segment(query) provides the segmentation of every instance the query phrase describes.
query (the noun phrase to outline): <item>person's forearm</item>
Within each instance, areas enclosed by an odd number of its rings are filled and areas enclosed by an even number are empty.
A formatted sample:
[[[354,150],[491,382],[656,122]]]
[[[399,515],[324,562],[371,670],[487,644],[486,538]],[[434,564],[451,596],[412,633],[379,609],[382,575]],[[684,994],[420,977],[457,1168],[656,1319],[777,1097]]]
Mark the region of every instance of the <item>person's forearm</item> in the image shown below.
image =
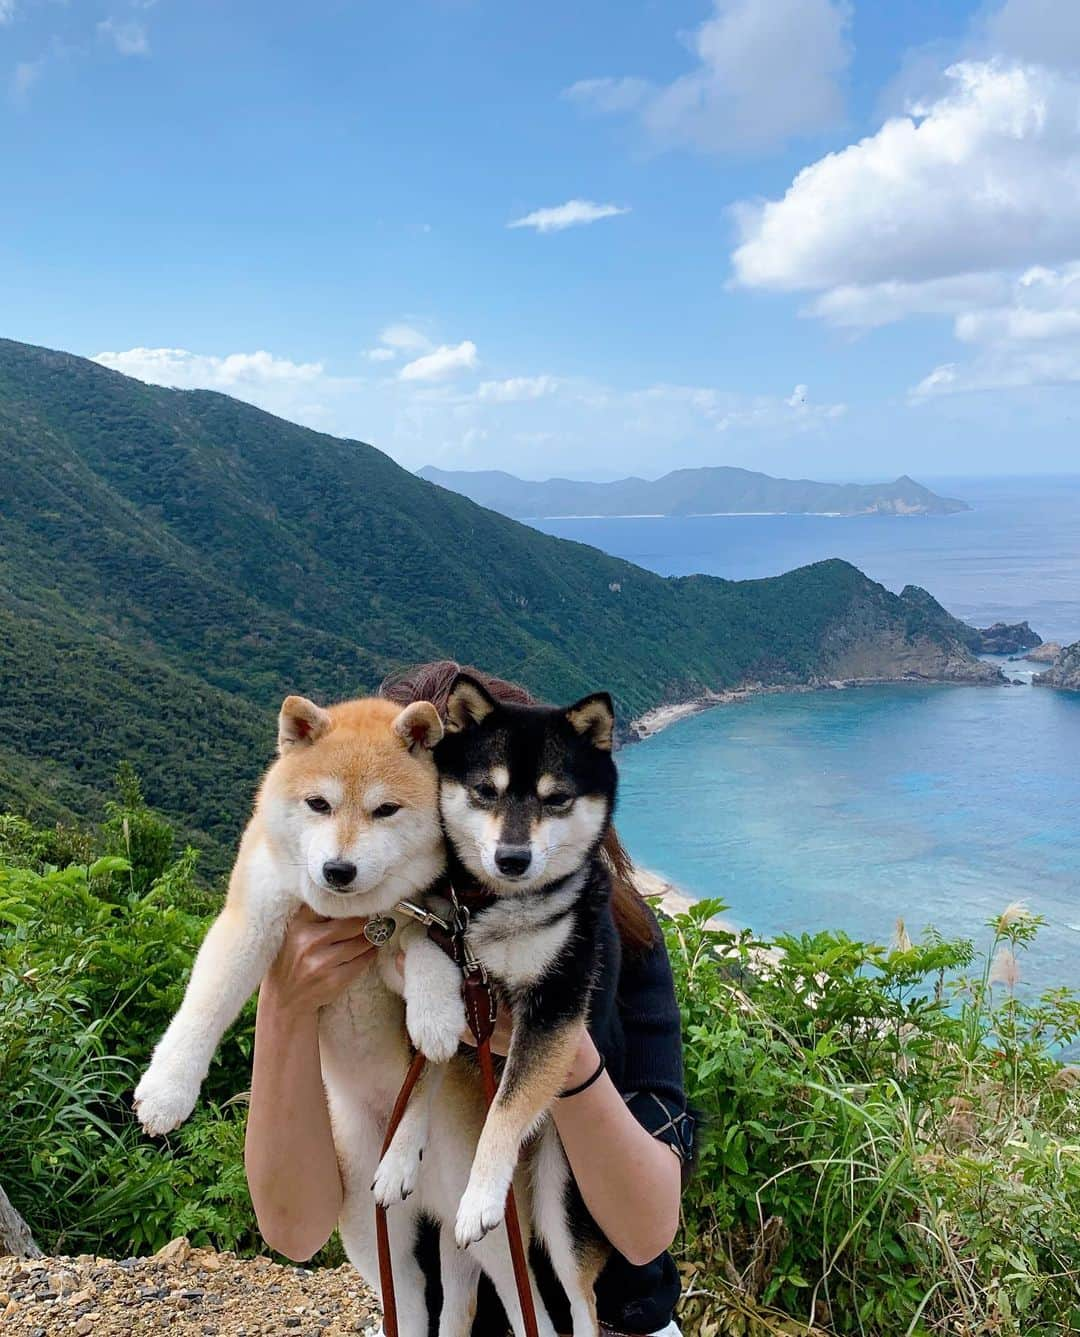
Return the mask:
[[[251,1097],[245,1148],[245,1162],[250,1191],[261,1234],[272,1248],[297,1261],[306,1261],[329,1239],[339,1216],[343,1193],[320,1066],[317,1011],[282,1008],[271,985],[265,982],[258,1003]]]
[[[632,1115],[606,1072],[581,1094],[554,1101],[553,1117],[579,1189],[592,1216],[613,1246],[632,1263],[643,1264],[663,1252],[671,1243],[678,1227],[682,1167],[669,1146],[653,1137]],[[600,1055],[586,1035],[565,1084],[568,1089],[587,1079],[595,1070]]]

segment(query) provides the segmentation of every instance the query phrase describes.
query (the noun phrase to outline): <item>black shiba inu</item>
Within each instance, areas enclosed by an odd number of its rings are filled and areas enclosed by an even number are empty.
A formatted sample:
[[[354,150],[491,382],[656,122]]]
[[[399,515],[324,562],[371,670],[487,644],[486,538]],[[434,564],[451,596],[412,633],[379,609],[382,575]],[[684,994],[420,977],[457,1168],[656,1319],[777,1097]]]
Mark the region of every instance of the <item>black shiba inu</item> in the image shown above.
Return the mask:
[[[546,1110],[559,1093],[576,1052],[580,1023],[589,1018],[610,1034],[614,1003],[615,987],[595,989],[598,979],[611,984],[618,976],[619,941],[610,910],[610,877],[599,847],[611,821],[618,781],[612,755],[614,715],[610,696],[599,692],[565,708],[497,703],[477,680],[461,673],[448,697],[446,734],[433,753],[440,776],[440,808],[449,850],[449,873],[456,886],[472,894],[469,941],[513,1016],[513,1037],[495,1099],[480,1135],[467,1188],[458,1209],[455,1232],[459,1246],[471,1244],[501,1222],[520,1146],[541,1123]],[[581,1203],[553,1127],[549,1125],[533,1154],[533,1227],[543,1239],[571,1306],[575,1334],[596,1331],[593,1284],[608,1248]]]

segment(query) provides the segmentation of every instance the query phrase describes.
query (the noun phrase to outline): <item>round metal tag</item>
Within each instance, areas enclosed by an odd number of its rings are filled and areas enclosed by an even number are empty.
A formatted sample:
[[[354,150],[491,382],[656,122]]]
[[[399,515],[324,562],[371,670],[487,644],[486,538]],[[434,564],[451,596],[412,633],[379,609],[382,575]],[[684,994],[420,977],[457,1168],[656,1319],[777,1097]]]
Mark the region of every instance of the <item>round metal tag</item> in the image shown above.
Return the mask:
[[[368,941],[376,947],[382,947],[391,939],[396,929],[396,922],[392,917],[380,915],[370,918],[365,924],[363,932]]]

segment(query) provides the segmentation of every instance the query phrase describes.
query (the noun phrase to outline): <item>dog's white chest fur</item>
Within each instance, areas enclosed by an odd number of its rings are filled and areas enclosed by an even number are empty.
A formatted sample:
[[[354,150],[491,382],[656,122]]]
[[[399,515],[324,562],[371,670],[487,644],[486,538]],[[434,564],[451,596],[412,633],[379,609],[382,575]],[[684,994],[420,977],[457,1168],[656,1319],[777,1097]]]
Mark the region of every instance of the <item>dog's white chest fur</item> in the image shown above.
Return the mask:
[[[572,929],[572,917],[567,913],[579,893],[582,877],[576,877],[554,894],[502,898],[484,909],[477,917],[469,933],[470,941],[477,955],[494,977],[512,988],[529,986],[541,977],[549,965],[565,947]]]

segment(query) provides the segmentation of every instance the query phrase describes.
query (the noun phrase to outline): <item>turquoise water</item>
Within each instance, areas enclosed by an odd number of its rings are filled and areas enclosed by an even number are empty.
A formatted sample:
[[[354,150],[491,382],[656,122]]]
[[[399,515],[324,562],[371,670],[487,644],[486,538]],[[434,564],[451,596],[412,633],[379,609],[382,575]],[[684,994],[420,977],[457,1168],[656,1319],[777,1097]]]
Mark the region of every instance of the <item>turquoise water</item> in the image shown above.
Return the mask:
[[[1021,969],[1029,984],[1080,984],[1080,696],[1026,687],[997,688],[904,686],[762,698],[705,712],[620,753],[619,827],[635,857],[696,896],[720,896],[731,906],[731,918],[764,934],[841,927],[854,936],[887,939],[900,915],[914,938],[929,923],[947,934],[981,938],[983,923],[1015,899],[1025,899],[1049,924]]]
[[[1021,969],[1028,985],[1080,984],[1080,696],[1024,686],[1002,688],[902,686],[762,698],[705,712],[621,752],[620,830],[635,857],[694,895],[723,897],[733,919],[765,933],[841,927],[853,935],[887,939],[900,915],[914,937],[924,926],[985,941],[984,922],[1014,899],[1025,899],[1049,924]],[[677,520],[561,521],[542,525],[667,573],[700,570],[733,577],[765,574],[829,555],[845,556],[894,589],[909,581],[927,586],[955,613],[977,620],[1029,618],[1046,639],[1080,639],[1080,481],[1006,480],[990,483],[952,482],[952,491],[980,507],[969,515],[940,519],[836,520],[814,517],[750,517]],[[1030,680],[1032,666],[1012,663],[1007,673]]]

